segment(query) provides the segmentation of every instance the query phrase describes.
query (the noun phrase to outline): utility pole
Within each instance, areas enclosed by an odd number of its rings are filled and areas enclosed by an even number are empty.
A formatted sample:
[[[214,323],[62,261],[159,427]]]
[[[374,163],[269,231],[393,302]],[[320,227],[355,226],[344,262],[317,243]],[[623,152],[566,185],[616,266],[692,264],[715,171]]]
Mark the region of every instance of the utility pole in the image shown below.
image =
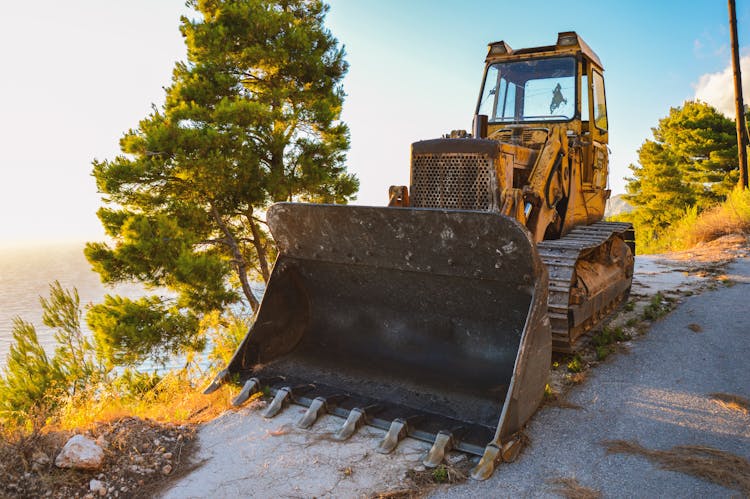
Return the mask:
[[[744,190],[748,188],[747,150],[746,145],[748,144],[747,131],[745,124],[744,106],[743,101],[738,43],[735,0],[728,0],[729,17],[732,52],[732,59],[735,94],[736,116],[736,123],[740,176],[739,187]]]

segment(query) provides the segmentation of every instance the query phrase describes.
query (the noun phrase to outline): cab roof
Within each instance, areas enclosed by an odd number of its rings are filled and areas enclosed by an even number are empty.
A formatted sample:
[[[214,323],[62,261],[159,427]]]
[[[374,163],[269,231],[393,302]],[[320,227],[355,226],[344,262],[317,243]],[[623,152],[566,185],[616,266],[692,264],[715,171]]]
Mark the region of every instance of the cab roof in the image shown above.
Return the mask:
[[[505,41],[499,41],[488,44],[488,51],[486,59],[488,63],[512,59],[525,58],[524,56],[535,54],[544,55],[549,55],[574,54],[581,53],[601,69],[603,69],[602,63],[597,55],[576,32],[572,31],[558,33],[557,44],[551,45],[513,50]]]

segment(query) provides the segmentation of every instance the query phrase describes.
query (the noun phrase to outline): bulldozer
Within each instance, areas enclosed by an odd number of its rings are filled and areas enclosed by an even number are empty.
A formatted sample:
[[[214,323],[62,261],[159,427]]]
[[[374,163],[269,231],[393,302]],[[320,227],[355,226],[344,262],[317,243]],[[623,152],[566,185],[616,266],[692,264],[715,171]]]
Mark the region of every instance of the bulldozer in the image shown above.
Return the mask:
[[[346,441],[365,423],[387,431],[376,450],[391,453],[406,436],[432,443],[424,466],[437,467],[452,449],[479,456],[470,476],[486,480],[500,462],[514,460],[522,446],[522,428],[542,402],[553,350],[569,354],[627,298],[631,286],[635,248],[631,224],[602,222],[608,191],[608,125],[602,63],[576,32],[561,32],[554,45],[514,50],[504,41],[489,44],[484,74],[471,132],[455,131],[441,138],[412,143],[410,186],[390,186],[388,207],[290,203],[273,204],[266,218],[279,252],[253,325],[228,364],[205,391],[209,393],[231,379],[243,386],[233,403],[238,406],[260,391],[274,396],[262,415],[272,418],[291,403],[308,407],[297,426],[309,429],[323,413],[341,416],[343,423],[332,438]]]

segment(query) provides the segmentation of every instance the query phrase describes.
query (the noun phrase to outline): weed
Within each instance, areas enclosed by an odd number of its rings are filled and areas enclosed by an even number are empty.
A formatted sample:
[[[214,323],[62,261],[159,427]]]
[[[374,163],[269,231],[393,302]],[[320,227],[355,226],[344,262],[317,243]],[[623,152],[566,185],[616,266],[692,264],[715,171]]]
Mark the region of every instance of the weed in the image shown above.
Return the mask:
[[[630,318],[625,324],[626,327],[634,327],[638,324],[639,320],[638,318]]]
[[[719,280],[721,284],[722,284],[727,287],[732,287],[736,284],[735,281],[734,281],[729,278],[725,276],[722,276]]]
[[[605,347],[617,342],[627,341],[631,339],[631,337],[628,333],[624,332],[623,328],[619,326],[611,329],[609,326],[605,326],[602,330],[597,332],[592,335],[592,342],[597,350],[597,355],[599,358],[599,352],[601,347]],[[612,349],[608,349],[609,351],[603,356],[605,357],[610,353],[612,353]]]
[[[655,321],[667,314],[670,308],[669,304],[672,300],[666,297],[659,292],[652,297],[649,304],[643,309],[643,318],[650,321]]]
[[[597,346],[595,350],[596,350],[596,357],[598,361],[602,361],[606,359],[612,352],[613,354],[613,350],[611,346]]]
[[[445,466],[441,465],[434,469],[432,473],[432,477],[435,482],[439,483],[443,483],[447,481],[448,477],[448,472]]]
[[[623,308],[624,308],[625,311],[630,312],[634,310],[635,306],[635,302],[633,301],[629,301],[629,302],[625,304]]]
[[[547,400],[552,400],[556,398],[554,393],[549,383],[548,382],[545,386],[544,391],[544,399]]]
[[[580,373],[584,368],[584,363],[582,359],[579,354],[575,354],[571,360],[567,364],[567,368],[569,372],[574,373]]]
[[[702,328],[699,324],[693,323],[687,325],[687,327],[694,332],[699,333],[697,332],[702,332]]]

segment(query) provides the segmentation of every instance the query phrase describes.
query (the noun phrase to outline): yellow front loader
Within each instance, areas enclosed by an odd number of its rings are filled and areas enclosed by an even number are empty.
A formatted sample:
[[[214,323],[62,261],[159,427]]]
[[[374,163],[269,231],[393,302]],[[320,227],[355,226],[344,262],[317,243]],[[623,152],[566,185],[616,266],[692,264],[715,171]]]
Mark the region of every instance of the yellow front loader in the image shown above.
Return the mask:
[[[634,252],[632,227],[628,224],[602,222],[608,191],[608,128],[602,63],[575,32],[564,32],[553,45],[513,51],[504,41],[490,44],[472,134],[457,130],[445,138],[416,142],[412,147],[410,186],[391,186],[388,208],[284,203],[271,206],[266,219],[280,251],[254,324],[231,361],[206,391],[212,391],[229,379],[236,378],[244,385],[234,404],[239,405],[260,389],[275,395],[264,415],[272,418],[292,402],[309,408],[298,424],[307,429],[324,413],[341,416],[342,427],[333,437],[343,441],[365,423],[387,430],[377,449],[389,453],[407,435],[433,444],[423,464],[436,467],[451,448],[481,456],[471,475],[479,480],[489,477],[498,462],[515,458],[521,441],[518,433],[542,400],[553,348],[568,353],[627,297],[631,284]]]

